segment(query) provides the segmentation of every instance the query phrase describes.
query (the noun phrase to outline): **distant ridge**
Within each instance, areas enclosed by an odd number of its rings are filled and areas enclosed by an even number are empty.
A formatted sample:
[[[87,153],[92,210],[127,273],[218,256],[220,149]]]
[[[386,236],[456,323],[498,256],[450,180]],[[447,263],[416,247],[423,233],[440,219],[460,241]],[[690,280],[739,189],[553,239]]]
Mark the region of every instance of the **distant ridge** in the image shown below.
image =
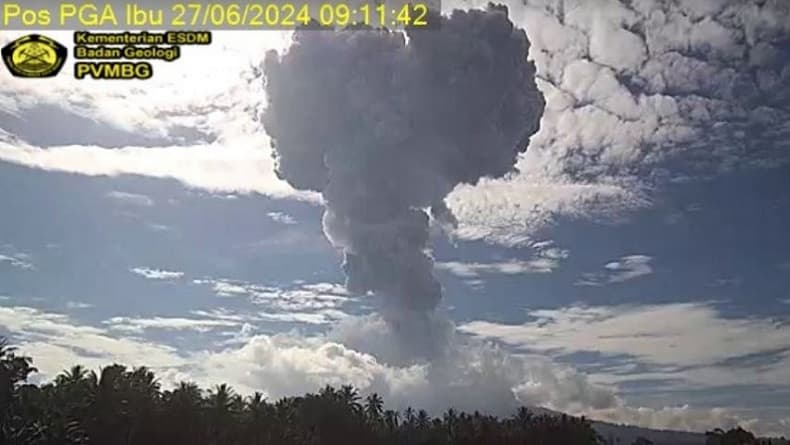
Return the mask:
[[[663,430],[646,428],[630,425],[620,424],[591,420],[591,424],[594,429],[604,440],[606,444],[630,445],[640,438],[647,439],[655,445],[705,445],[707,437],[705,433],[671,430]],[[530,411],[539,414],[558,416],[563,415],[564,413],[540,407],[529,407]],[[790,445],[790,440],[771,438],[770,445]],[[761,440],[768,440],[766,437]]]
[[[593,421],[592,426],[605,440],[614,439],[614,444],[631,445],[637,438],[642,437],[649,440],[655,445],[705,445],[706,437],[704,433],[699,433],[669,430],[661,430],[651,429],[628,425],[621,425],[604,422]]]

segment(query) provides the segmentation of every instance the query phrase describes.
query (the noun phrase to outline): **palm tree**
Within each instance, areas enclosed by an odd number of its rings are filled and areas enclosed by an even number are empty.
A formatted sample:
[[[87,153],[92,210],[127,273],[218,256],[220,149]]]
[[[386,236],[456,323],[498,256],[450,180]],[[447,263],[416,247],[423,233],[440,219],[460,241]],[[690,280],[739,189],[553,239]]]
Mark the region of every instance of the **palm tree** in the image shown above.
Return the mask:
[[[72,366],[70,369],[64,371],[55,378],[55,384],[59,386],[69,386],[76,385],[80,384],[85,381],[88,375],[88,370],[80,364]]]
[[[376,393],[372,393],[366,397],[365,402],[365,414],[369,422],[373,425],[377,425],[381,421],[381,417],[383,410],[383,399]]]
[[[408,425],[412,425],[416,422],[416,417],[414,409],[410,406],[408,406],[404,411],[403,416],[406,424]]]
[[[351,385],[342,385],[338,394],[340,399],[346,406],[350,407],[353,411],[358,412],[362,412],[362,407],[359,401],[359,394],[357,390]]]
[[[22,383],[26,381],[29,375],[37,371],[32,365],[31,357],[16,355],[16,348],[9,346],[7,341],[4,337],[0,337],[0,443],[33,443],[39,440],[40,430],[36,423],[22,417],[21,413],[24,409],[19,402],[19,389]]]
[[[387,428],[388,432],[392,433],[398,428],[399,424],[399,412],[392,410],[386,410],[383,414],[384,422]]]
[[[533,418],[533,414],[525,407],[523,406],[518,408],[517,412],[514,419],[519,426],[525,427],[529,425]]]
[[[16,348],[9,346],[7,341],[4,337],[0,337],[0,407],[10,407],[12,398],[16,388],[19,383],[26,381],[29,375],[38,371],[32,365],[32,359],[27,356],[16,356]],[[0,410],[0,417],[2,413]]]
[[[723,445],[723,437],[725,433],[721,428],[715,428],[714,430],[705,432],[706,438],[706,445]]]
[[[43,397],[48,398],[46,419],[49,436],[59,443],[70,444],[80,444],[86,442],[88,436],[86,419],[91,405],[92,388],[88,369],[80,365],[76,365],[61,372],[53,381],[53,385],[42,387]]]
[[[298,443],[298,439],[302,432],[298,423],[299,411],[299,406],[304,398],[299,397],[294,398],[283,398],[277,401],[274,407],[274,416],[273,423],[279,426],[274,433],[274,443]]]
[[[270,421],[273,417],[273,409],[266,401],[261,393],[256,392],[246,400],[246,414],[247,436],[251,436],[253,445],[259,445],[271,442],[271,428]]]
[[[145,367],[138,367],[129,373],[125,373],[124,398],[127,402],[127,406],[129,415],[129,422],[127,426],[126,444],[130,444],[137,435],[141,435],[143,440],[153,434],[150,428],[144,430],[144,426],[149,425],[155,411],[160,400],[160,385],[153,372]]]
[[[162,395],[162,411],[168,421],[161,429],[161,434],[168,438],[166,443],[177,444],[188,444],[197,443],[202,435],[202,413],[204,405],[200,388],[194,383],[181,381],[177,388]]]
[[[421,409],[418,413],[417,416],[417,420],[416,418],[418,428],[423,430],[428,428],[429,424],[430,426],[431,419],[425,410]]]
[[[457,429],[458,417],[456,412],[453,408],[449,408],[445,413],[443,418],[445,426],[447,436],[451,442],[454,442],[457,436]]]
[[[243,401],[228,384],[222,384],[215,386],[214,390],[209,392],[207,403],[207,419],[209,427],[209,443],[223,444],[228,443],[237,419],[237,414],[243,405]]]
[[[100,369],[99,373],[91,371],[88,376],[88,385],[90,389],[87,423],[88,436],[101,443],[122,444],[126,442],[129,429],[129,403],[128,396],[129,392],[126,366],[114,364]]]
[[[410,405],[403,411],[403,417],[404,421],[402,424],[403,436],[405,442],[410,443],[415,440],[415,435],[417,422],[417,418],[414,410]]]
[[[170,393],[170,397],[169,400],[177,407],[185,410],[187,409],[195,411],[200,410],[202,399],[202,393],[198,385],[192,382],[181,381],[176,389]]]

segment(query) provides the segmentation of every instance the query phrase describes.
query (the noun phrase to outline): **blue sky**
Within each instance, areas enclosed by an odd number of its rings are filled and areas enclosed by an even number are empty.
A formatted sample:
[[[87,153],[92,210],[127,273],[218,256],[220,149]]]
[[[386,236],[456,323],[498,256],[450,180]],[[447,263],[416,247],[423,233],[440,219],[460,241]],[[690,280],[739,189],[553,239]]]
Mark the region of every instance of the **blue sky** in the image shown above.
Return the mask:
[[[435,227],[431,244],[444,294],[436,322],[452,352],[432,362],[402,360],[394,333],[378,319],[376,299],[348,295],[343,288],[342,257],[322,235],[320,201],[313,195],[297,192],[273,176],[267,138],[249,115],[265,105],[260,82],[245,71],[266,49],[287,47],[287,35],[262,32],[252,45],[245,33],[216,33],[212,47],[186,50],[182,61],[159,65],[151,82],[118,84],[72,80],[65,76],[38,85],[0,73],[0,332],[34,356],[43,380],[78,361],[94,368],[115,361],[153,366],[166,384],[189,378],[208,385],[227,380],[241,390],[262,390],[273,397],[313,389],[325,383],[349,382],[384,393],[395,404],[503,409],[519,402],[645,426],[698,430],[737,422],[765,433],[790,434],[790,236],[790,168],[787,143],[790,94],[786,49],[787,23],[766,18],[778,12],[737,6],[737,2],[683,2],[667,8],[648,2],[627,7],[614,2],[589,2],[559,11],[554,1],[511,7],[511,19],[527,29],[548,107],[540,130],[514,176],[458,189],[447,199],[460,224],[450,235]],[[232,70],[195,69],[210,55]],[[689,33],[667,31],[695,24]],[[17,36],[2,32],[0,44]],[[51,33],[68,43],[68,33]]]

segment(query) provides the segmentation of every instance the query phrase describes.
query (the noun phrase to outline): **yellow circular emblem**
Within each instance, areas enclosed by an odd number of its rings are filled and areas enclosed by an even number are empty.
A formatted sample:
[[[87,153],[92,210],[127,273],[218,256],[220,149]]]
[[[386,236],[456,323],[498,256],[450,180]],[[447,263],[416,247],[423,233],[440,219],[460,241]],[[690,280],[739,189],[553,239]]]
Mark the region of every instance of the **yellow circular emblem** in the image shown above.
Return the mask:
[[[18,39],[5,46],[2,50],[3,61],[14,76],[21,77],[52,77],[60,71],[66,59],[66,48],[48,37],[32,34]]]

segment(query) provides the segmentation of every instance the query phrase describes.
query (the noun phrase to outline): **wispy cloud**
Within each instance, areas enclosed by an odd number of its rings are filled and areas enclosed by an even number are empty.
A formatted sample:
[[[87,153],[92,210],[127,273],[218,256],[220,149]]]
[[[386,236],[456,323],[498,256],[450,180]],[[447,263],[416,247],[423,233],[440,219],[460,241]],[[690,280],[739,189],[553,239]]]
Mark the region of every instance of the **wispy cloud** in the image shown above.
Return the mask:
[[[118,202],[131,205],[145,207],[152,207],[155,203],[153,199],[146,195],[126,192],[118,191],[111,191],[106,194],[107,197]]]
[[[4,263],[16,268],[27,270],[35,270],[35,266],[29,261],[29,256],[23,254],[19,254],[9,255],[0,254],[0,263]]]
[[[505,324],[486,321],[475,321],[460,326],[462,331],[488,338],[494,338],[510,345],[553,354],[570,354],[578,352],[598,353],[612,357],[625,356],[632,357],[631,361],[659,370],[647,377],[683,379],[697,385],[742,384],[753,380],[748,378],[748,372],[755,372],[748,367],[748,361],[741,367],[732,366],[727,363],[763,354],[775,357],[772,361],[758,363],[762,383],[790,385],[790,377],[785,371],[790,364],[790,324],[782,324],[771,318],[746,317],[740,318],[725,317],[711,303],[676,303],[659,305],[591,306],[573,306],[557,309],[535,310],[526,313],[532,319],[522,324]],[[676,369],[686,369],[681,374]]]
[[[496,274],[509,275],[516,275],[532,273],[550,273],[560,266],[561,261],[567,258],[569,254],[568,250],[558,248],[550,241],[533,242],[531,246],[535,252],[534,257],[526,260],[514,259],[487,263],[475,262],[445,261],[436,263],[437,269],[444,270],[456,276],[474,281],[482,275]]]
[[[342,285],[335,283],[298,283],[291,287],[284,287],[268,286],[240,281],[207,279],[193,280],[194,284],[210,286],[217,296],[224,297],[242,297],[264,308],[264,312],[259,312],[255,315],[259,320],[304,323],[311,324],[328,324],[348,316],[340,309],[352,299]]]
[[[618,261],[607,263],[604,267],[611,272],[609,277],[609,281],[615,283],[622,282],[646,275],[651,274],[653,270],[649,263],[651,262],[652,258],[645,255],[630,255],[622,258]]]
[[[246,313],[243,314],[234,312],[228,309],[221,307],[216,307],[209,310],[199,309],[201,310],[194,310],[189,313],[204,318],[224,320],[236,322],[240,323],[254,319],[250,317],[250,314]]]
[[[743,283],[743,279],[740,277],[732,277],[728,278],[719,278],[710,283],[709,286],[714,287],[720,287],[739,286]]]
[[[148,279],[157,280],[169,280],[181,278],[184,274],[183,272],[163,270],[159,269],[154,269],[146,267],[137,267],[130,269],[130,272],[141,276]]]
[[[551,272],[555,265],[552,261],[544,259],[536,259],[532,260],[511,260],[499,262],[486,263],[470,262],[460,262],[452,261],[436,263],[436,269],[445,270],[457,276],[465,278],[474,278],[484,274],[494,274],[515,275],[529,273],[544,273]]]
[[[151,222],[145,222],[145,227],[154,232],[177,234],[179,232],[174,228],[164,224],[155,223]]]
[[[268,212],[267,215],[274,221],[287,225],[292,225],[297,223],[295,219],[291,216],[285,213],[281,212]]]
[[[53,377],[64,368],[79,362],[94,368],[117,361],[130,365],[146,365],[154,368],[177,367],[188,363],[171,347],[137,339],[115,337],[105,329],[76,323],[66,315],[42,311],[36,308],[18,307],[0,307],[0,327],[13,336],[15,342],[28,354],[35,356],[37,367],[45,377]],[[79,351],[89,352],[84,354]]]
[[[347,313],[334,309],[324,309],[312,312],[294,312],[272,313],[262,312],[256,313],[261,320],[269,321],[323,325],[331,324],[349,317]]]
[[[14,246],[10,244],[0,245],[0,266],[5,264],[15,268],[26,270],[35,270],[36,268],[32,261],[32,255],[20,251]]]
[[[136,318],[124,317],[114,317],[102,322],[114,330],[135,333],[141,333],[145,330],[150,329],[173,330],[193,330],[199,332],[207,332],[214,329],[237,327],[241,324],[237,321],[220,319],[200,318],[168,317]]]
[[[575,283],[579,286],[599,286],[608,283],[621,283],[627,281],[653,273],[653,269],[651,265],[652,257],[644,255],[630,255],[622,257],[618,260],[609,262],[603,266],[607,270],[602,273],[585,273],[580,280]]]
[[[314,202],[320,200],[315,194],[296,192],[288,185],[267,172],[273,171],[273,165],[269,155],[248,147],[266,144],[257,137],[249,136],[223,144],[206,144],[186,146],[145,147],[133,146],[112,149],[93,146],[63,146],[44,148],[18,143],[13,145],[0,141],[0,159],[11,162],[50,171],[63,171],[93,176],[115,176],[125,174],[134,174],[160,178],[173,178],[189,186],[220,192],[226,191],[247,193],[254,192],[281,198],[290,197]]]

